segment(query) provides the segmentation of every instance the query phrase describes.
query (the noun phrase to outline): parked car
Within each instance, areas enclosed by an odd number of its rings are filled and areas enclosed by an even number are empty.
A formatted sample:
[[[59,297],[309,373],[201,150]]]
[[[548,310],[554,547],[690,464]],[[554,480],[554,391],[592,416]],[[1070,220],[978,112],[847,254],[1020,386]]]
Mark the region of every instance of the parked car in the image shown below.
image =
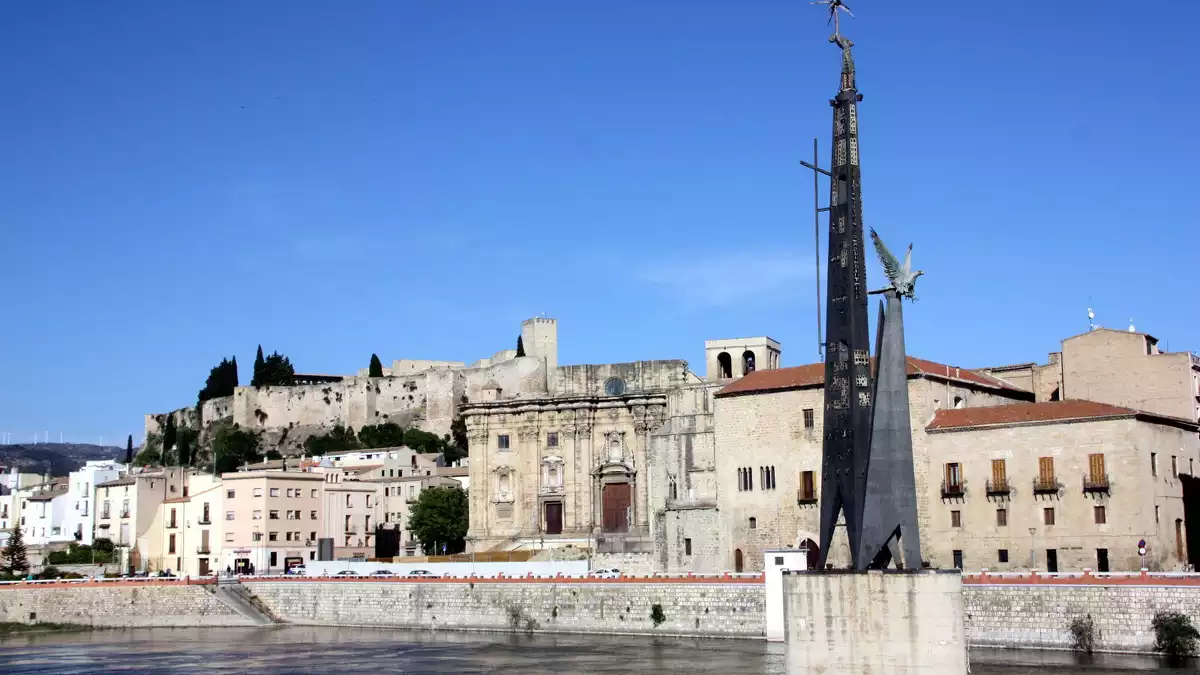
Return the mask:
[[[603,568],[590,572],[588,575],[599,578],[620,578],[620,570],[617,568]]]
[[[340,577],[361,577],[362,575],[355,571],[351,570],[343,570],[337,573],[333,576]]]
[[[417,578],[439,578],[440,575],[435,574],[430,571],[421,569],[417,569],[415,570],[411,570],[407,575],[408,577]]]
[[[375,577],[391,577],[396,576],[392,571],[385,569],[379,569],[371,572],[370,576]]]
[[[300,566],[295,566],[289,569],[287,573],[288,575],[301,576],[306,576],[306,567],[302,565],[298,565]]]

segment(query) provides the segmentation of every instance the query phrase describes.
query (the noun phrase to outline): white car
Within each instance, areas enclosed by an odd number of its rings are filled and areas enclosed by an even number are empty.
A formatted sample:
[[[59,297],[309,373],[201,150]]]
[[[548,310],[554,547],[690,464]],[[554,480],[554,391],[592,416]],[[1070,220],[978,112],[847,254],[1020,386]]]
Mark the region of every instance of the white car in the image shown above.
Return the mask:
[[[619,568],[602,568],[602,569],[594,570],[588,575],[599,578],[618,578],[621,576]]]

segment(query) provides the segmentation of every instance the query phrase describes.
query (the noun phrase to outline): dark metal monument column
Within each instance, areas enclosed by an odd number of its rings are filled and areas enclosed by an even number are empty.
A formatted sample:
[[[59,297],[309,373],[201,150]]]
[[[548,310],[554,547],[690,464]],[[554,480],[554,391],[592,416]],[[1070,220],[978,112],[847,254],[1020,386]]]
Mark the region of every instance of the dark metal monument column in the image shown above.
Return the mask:
[[[822,470],[820,568],[825,566],[839,514],[844,515],[854,569],[864,569],[867,561],[860,560],[860,537],[870,450],[873,384],[870,367],[867,304],[857,108],[861,97],[856,90],[855,68],[851,52],[852,42],[839,32],[838,10],[847,11],[841,0],[826,0],[835,30],[830,40],[842,50],[842,66],[839,92],[830,103],[833,108],[833,146],[830,176],[829,222],[825,356],[825,401]]]

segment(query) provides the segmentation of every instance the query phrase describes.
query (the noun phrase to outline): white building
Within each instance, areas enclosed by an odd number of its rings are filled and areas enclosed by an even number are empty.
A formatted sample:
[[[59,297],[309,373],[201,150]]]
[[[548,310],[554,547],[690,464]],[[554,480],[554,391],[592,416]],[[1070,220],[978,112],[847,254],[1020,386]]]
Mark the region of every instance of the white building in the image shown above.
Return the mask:
[[[65,503],[67,507],[64,514],[64,521],[59,523],[64,539],[91,546],[94,540],[96,520],[94,500],[94,489],[97,484],[115,480],[125,474],[126,466],[111,460],[87,461],[80,470],[70,473],[68,477],[68,495]]]
[[[21,528],[26,546],[43,546],[53,543],[69,541],[70,536],[64,533],[64,525],[69,498],[65,476],[17,490],[16,498],[20,500],[21,510]]]

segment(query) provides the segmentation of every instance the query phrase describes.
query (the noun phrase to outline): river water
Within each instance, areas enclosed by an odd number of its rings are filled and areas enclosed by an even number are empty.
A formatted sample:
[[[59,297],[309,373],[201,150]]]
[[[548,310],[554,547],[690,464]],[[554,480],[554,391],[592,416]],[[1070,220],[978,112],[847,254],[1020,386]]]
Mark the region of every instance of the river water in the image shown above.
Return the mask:
[[[713,675],[782,675],[784,671],[784,645],[745,640],[683,639],[640,637],[411,632],[382,629],[289,627],[252,629],[203,628],[195,629],[143,629],[66,633],[25,634],[0,638],[0,672],[4,675],[95,675],[109,673],[168,674],[224,673],[256,675],[437,674],[596,675],[610,673]],[[1107,675],[1148,671],[1196,675],[1200,668],[1169,669],[1153,658],[1103,655],[1089,660],[1064,652],[972,650],[972,675],[1044,675],[1056,671]]]

